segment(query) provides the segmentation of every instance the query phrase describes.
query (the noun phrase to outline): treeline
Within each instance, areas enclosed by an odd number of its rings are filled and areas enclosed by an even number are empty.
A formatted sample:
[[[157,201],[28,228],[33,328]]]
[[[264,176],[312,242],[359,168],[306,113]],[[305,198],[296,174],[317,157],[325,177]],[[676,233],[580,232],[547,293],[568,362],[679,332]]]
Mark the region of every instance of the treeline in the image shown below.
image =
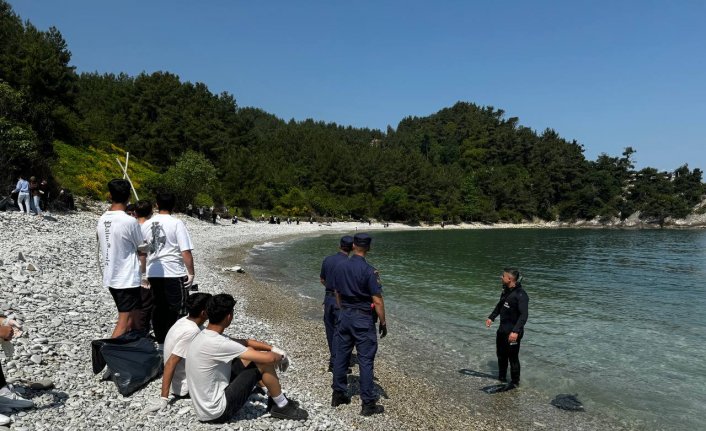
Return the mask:
[[[639,210],[644,218],[662,221],[667,217],[682,217],[689,213],[705,193],[701,170],[683,166],[671,173],[650,169],[634,170],[634,149],[628,148],[619,156],[600,155],[594,162],[585,158],[582,145],[562,139],[553,129],[539,133],[521,125],[516,117],[507,118],[502,110],[461,102],[427,117],[409,117],[385,131],[348,127],[311,120],[287,122],[256,108],[239,108],[231,93],[213,94],[204,84],[185,82],[167,71],[131,76],[120,74],[75,73],[66,44],[56,28],[41,32],[15,15],[8,4],[0,0],[0,146],[0,171],[7,181],[18,170],[48,171],[55,163],[52,143],[59,139],[75,147],[109,149],[113,144],[130,152],[131,157],[151,164],[157,172],[150,180],[149,189],[170,188],[178,193],[181,204],[236,206],[246,217],[253,209],[270,211],[286,216],[322,216],[414,221],[518,221],[530,219],[561,220],[626,217]]]

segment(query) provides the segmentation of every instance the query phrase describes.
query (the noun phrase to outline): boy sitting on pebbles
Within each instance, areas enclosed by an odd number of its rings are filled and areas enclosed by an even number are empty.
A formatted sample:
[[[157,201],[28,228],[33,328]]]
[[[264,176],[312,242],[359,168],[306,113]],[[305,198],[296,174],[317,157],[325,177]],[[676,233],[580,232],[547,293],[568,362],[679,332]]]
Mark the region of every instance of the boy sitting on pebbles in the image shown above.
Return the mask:
[[[209,300],[206,311],[209,318],[209,324],[192,342],[187,354],[186,371],[188,388],[198,419],[205,422],[224,423],[237,413],[245,403],[260,380],[269,391],[268,408],[272,417],[281,419],[304,420],[308,419],[308,413],[300,408],[296,401],[287,399],[282,391],[275,367],[285,368],[288,362],[285,352],[269,345],[252,339],[235,341],[222,334],[232,321],[236,301],[229,294],[217,294]]]

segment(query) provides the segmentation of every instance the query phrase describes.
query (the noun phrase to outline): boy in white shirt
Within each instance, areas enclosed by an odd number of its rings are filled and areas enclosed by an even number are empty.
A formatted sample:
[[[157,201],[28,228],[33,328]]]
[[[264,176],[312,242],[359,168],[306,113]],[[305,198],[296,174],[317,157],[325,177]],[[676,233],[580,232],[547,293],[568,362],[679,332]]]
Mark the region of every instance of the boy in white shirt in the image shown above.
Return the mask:
[[[170,392],[179,397],[185,397],[189,393],[185,367],[187,353],[192,341],[201,331],[207,319],[206,306],[212,295],[208,293],[199,292],[189,296],[186,302],[188,315],[178,320],[170,329],[165,339],[164,348],[164,368],[162,381],[161,396],[158,402],[150,404],[148,411],[155,411],[163,409],[169,402]]]
[[[137,250],[143,243],[142,233],[136,219],[126,214],[125,210],[130,196],[130,185],[127,180],[115,179],[107,183],[111,198],[111,207],[100,218],[97,224],[97,233],[102,261],[103,285],[108,288],[115,301],[118,311],[118,321],[111,337],[115,338],[132,329],[133,323],[131,314],[141,306],[140,292],[141,276],[145,267],[145,254]]]
[[[272,417],[283,419],[304,420],[308,419],[308,413],[300,408],[296,401],[287,399],[282,390],[275,368],[285,361],[285,352],[264,343],[252,339],[235,341],[223,335],[224,330],[232,323],[235,301],[231,295],[219,294],[212,297],[207,306],[209,325],[192,342],[187,355],[186,372],[189,391],[197,417],[201,421],[219,423],[226,422],[240,410],[259,381],[265,385],[271,398],[267,403]]]
[[[193,247],[191,239],[185,225],[182,221],[171,216],[176,202],[174,193],[157,193],[156,200],[159,213],[154,215],[142,225],[142,232],[144,239],[149,244],[149,252],[147,260],[147,274],[153,296],[153,304],[152,325],[157,343],[162,345],[169,330],[179,317],[186,314],[184,307],[185,302],[194,279],[194,266],[192,252]]]

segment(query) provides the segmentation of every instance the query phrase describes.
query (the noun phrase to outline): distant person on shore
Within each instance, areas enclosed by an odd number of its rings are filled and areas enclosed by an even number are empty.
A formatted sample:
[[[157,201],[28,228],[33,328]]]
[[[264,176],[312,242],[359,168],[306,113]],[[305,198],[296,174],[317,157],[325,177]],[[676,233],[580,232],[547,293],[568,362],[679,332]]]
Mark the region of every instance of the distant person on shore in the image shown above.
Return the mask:
[[[501,323],[496,334],[496,349],[499,370],[498,379],[502,382],[507,382],[507,375],[508,361],[510,365],[511,379],[505,390],[513,389],[520,384],[520,369],[519,352],[525,324],[528,318],[528,296],[521,285],[522,276],[516,268],[508,268],[503,271],[501,278],[503,289],[499,301],[486,321],[486,327],[490,327],[492,323],[499,314]]]
[[[23,174],[18,176],[18,181],[15,188],[12,193],[18,193],[17,200],[17,204],[19,208],[20,212],[25,212],[28,216],[30,213],[30,195],[29,182],[25,179]]]
[[[342,262],[347,261],[353,245],[353,238],[350,236],[344,236],[340,239],[338,252],[325,258],[322,263],[320,274],[320,281],[325,287],[325,295],[323,303],[324,313],[323,319],[325,328],[325,332],[329,350],[328,372],[333,372],[334,357],[333,340],[339,308],[335,295],[335,289],[333,277],[334,269]]]
[[[217,220],[218,216],[217,212],[212,207],[211,211],[211,215],[213,224],[217,224]]]
[[[286,353],[265,343],[251,339],[235,341],[222,334],[232,322],[236,302],[230,294],[219,294],[212,297],[207,305],[208,325],[192,342],[187,354],[186,365],[187,384],[196,414],[200,421],[218,423],[224,423],[236,414],[247,401],[255,386],[261,381],[269,392],[268,409],[272,417],[281,419],[304,420],[308,419],[308,413],[299,407],[298,402],[287,399],[282,390],[275,367],[286,368]]]
[[[151,288],[148,281],[143,280],[140,291],[141,293],[141,306],[133,314],[134,329],[141,330],[149,333],[151,327],[151,323],[153,308],[153,296]],[[151,217],[153,213],[152,202],[145,200],[138,200],[134,205],[133,211],[140,226],[144,225]],[[147,244],[146,239],[142,244]],[[144,231],[143,236],[144,239]]]
[[[39,185],[40,200],[40,204],[44,209],[48,208],[48,197],[49,189],[48,182],[46,179],[42,179],[42,180]]]
[[[204,208],[202,205],[198,210],[198,218],[199,220],[203,220],[204,214]]]
[[[357,349],[360,378],[360,395],[362,403],[361,415],[367,416],[384,413],[384,407],[376,403],[377,397],[374,387],[374,363],[378,342],[375,324],[378,317],[380,338],[386,337],[387,331],[385,311],[381,284],[377,270],[368,263],[365,258],[371,246],[372,238],[364,232],[353,236],[353,254],[347,261],[343,261],[334,269],[333,280],[337,301],[340,307],[334,338],[335,355],[334,353],[333,389],[331,405],[335,407],[341,404],[348,404],[352,401],[348,393],[347,371],[353,347]]]
[[[29,182],[29,188],[32,200],[31,205],[32,203],[32,208],[33,212],[37,215],[41,215],[41,209],[40,202],[41,196],[39,184],[35,176],[31,176]]]
[[[149,246],[149,252],[147,260],[147,274],[154,301],[154,308],[152,318],[152,325],[156,341],[161,347],[169,330],[178,319],[186,314],[185,303],[194,280],[194,265],[192,252],[193,248],[191,237],[184,223],[171,215],[176,203],[175,194],[167,192],[163,192],[156,195],[158,213],[150,218],[142,227],[142,233]]]
[[[100,218],[97,224],[97,233],[102,260],[103,286],[108,288],[115,301],[118,312],[118,321],[111,337],[115,338],[132,329],[134,324],[132,317],[133,311],[141,307],[141,276],[144,272],[145,266],[145,254],[139,250],[143,243],[143,237],[137,220],[125,213],[131,190],[129,181],[121,179],[114,179],[108,183],[111,200],[111,207]]]
[[[206,306],[212,295],[208,293],[197,292],[189,296],[186,301],[186,307],[188,311],[188,315],[178,320],[170,329],[165,339],[163,355],[164,365],[160,398],[148,406],[147,410],[152,412],[164,409],[170,401],[170,394],[180,397],[186,397],[189,393],[185,366],[187,353],[192,341],[201,331],[207,319]]]

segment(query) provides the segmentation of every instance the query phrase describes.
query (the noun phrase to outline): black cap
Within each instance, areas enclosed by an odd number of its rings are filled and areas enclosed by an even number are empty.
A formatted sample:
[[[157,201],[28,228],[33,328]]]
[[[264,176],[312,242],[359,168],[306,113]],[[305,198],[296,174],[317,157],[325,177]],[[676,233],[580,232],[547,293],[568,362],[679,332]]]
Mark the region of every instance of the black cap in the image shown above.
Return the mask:
[[[356,234],[353,239],[353,244],[360,247],[369,248],[371,244],[372,240],[372,239],[368,234],[364,233],[359,233],[361,234]]]
[[[348,235],[345,236],[343,236],[340,240],[340,247],[350,248],[353,244],[354,238]]]

